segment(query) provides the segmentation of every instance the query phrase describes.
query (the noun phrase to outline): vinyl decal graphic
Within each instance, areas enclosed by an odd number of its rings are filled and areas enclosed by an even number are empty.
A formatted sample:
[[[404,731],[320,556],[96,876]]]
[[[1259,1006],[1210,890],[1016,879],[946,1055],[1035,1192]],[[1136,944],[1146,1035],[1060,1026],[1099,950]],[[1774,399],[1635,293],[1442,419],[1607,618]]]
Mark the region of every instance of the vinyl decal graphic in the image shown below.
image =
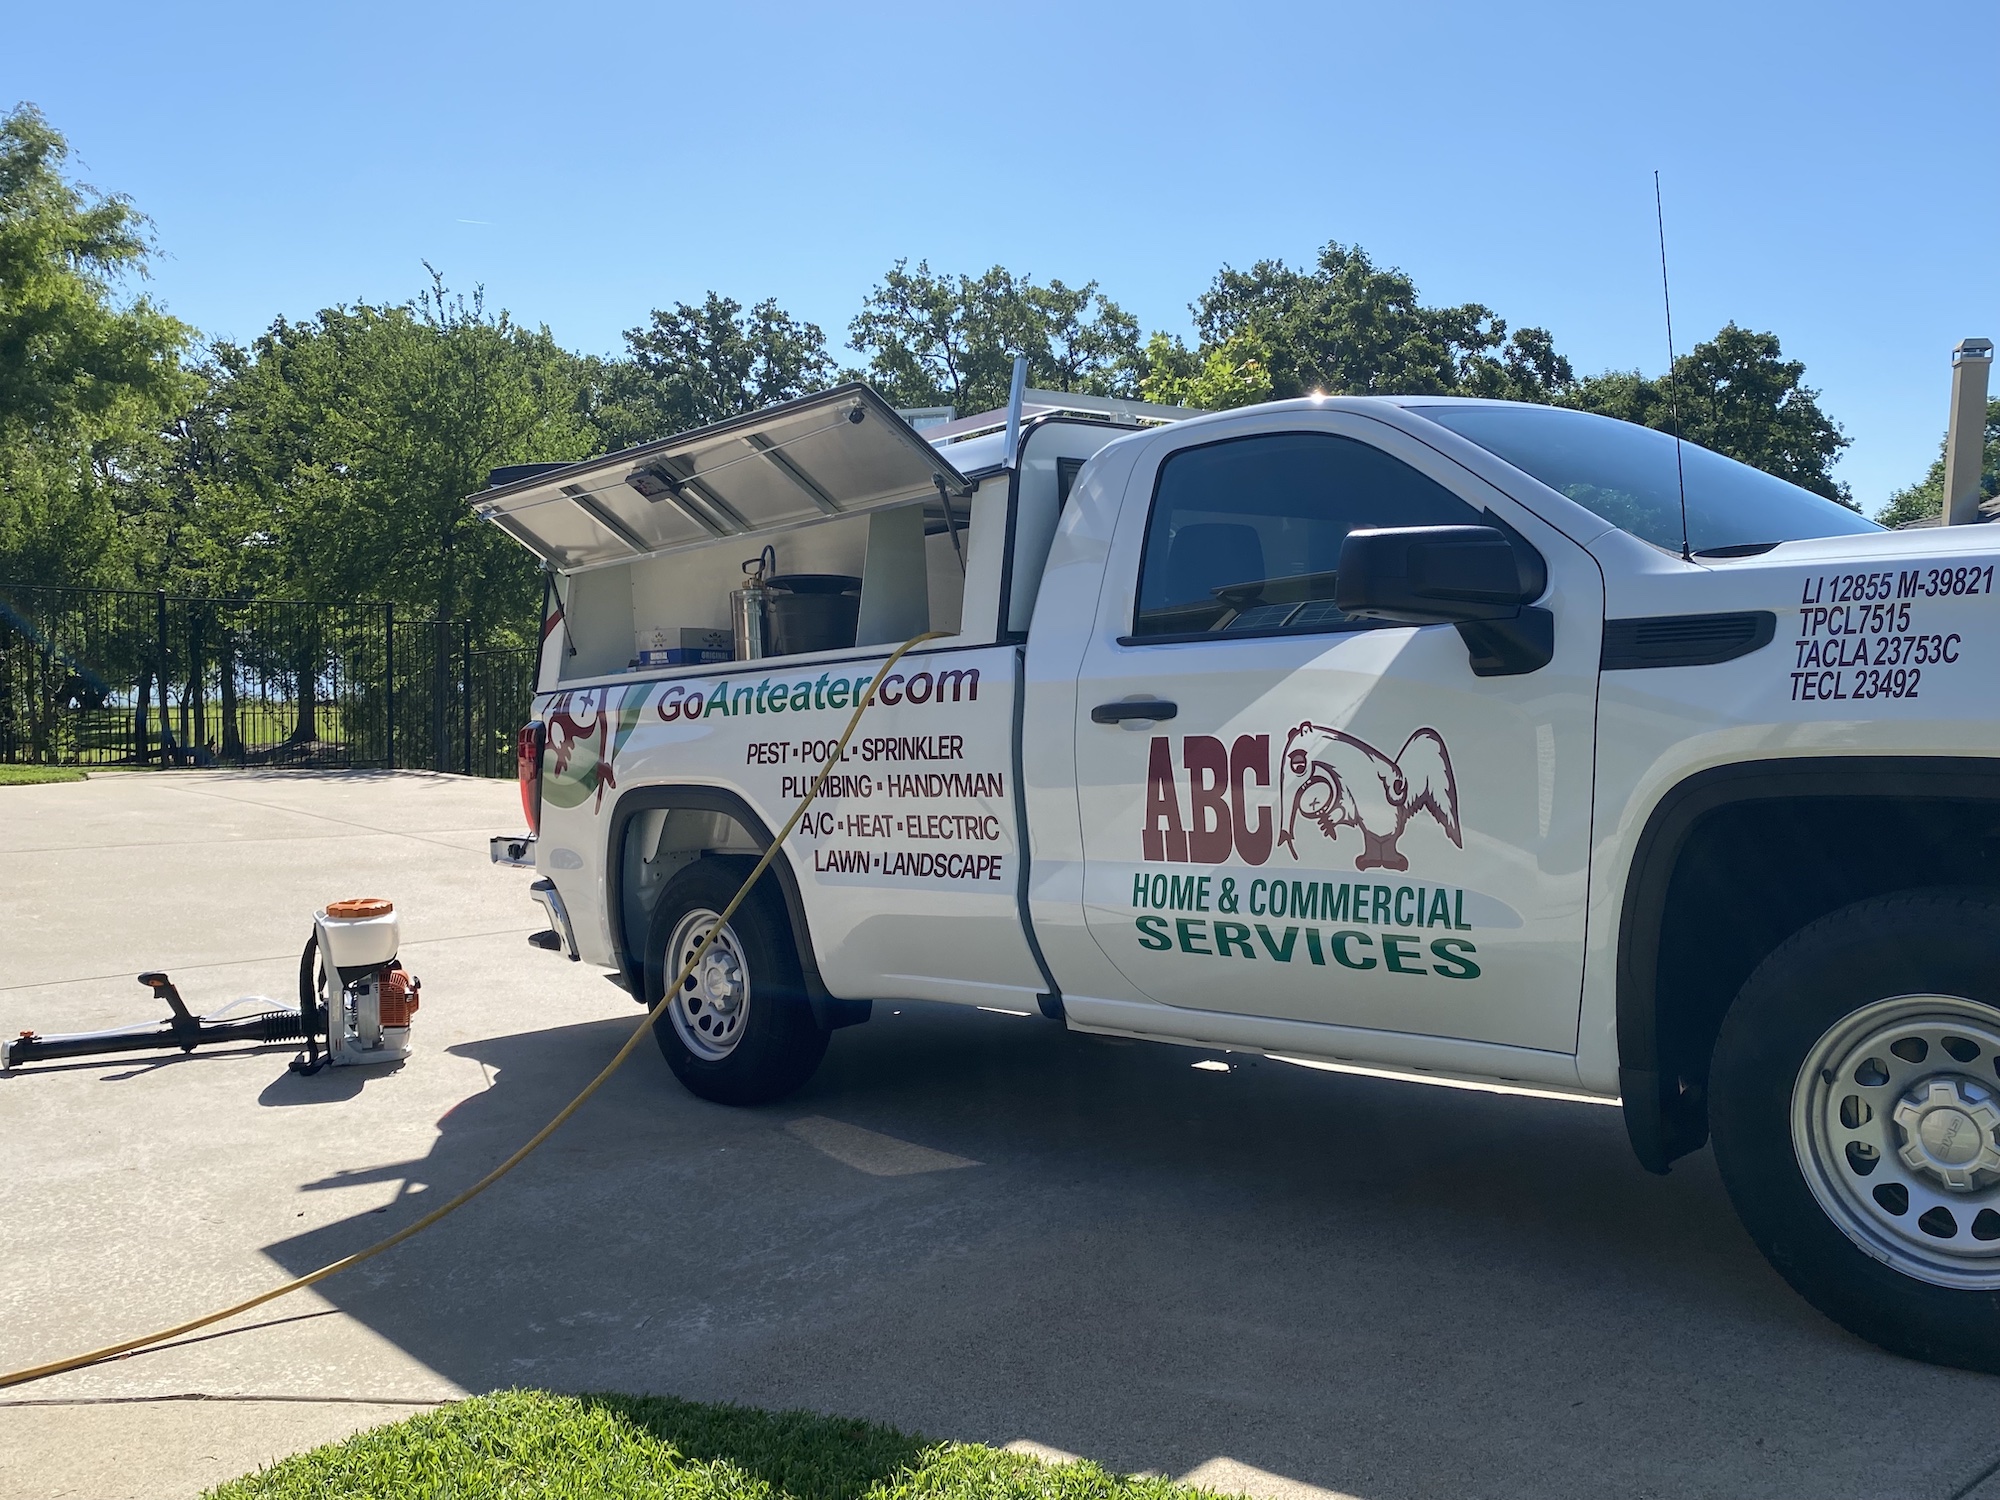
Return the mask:
[[[648,690],[644,684],[617,688],[586,689],[557,696],[548,710],[549,737],[544,795],[557,807],[574,807],[593,800],[593,811],[601,811],[604,789],[617,786],[613,770],[614,760],[639,723]]]
[[[1328,839],[1338,843],[1341,828],[1357,830],[1362,846],[1354,861],[1355,870],[1407,871],[1410,862],[1396,847],[1411,819],[1421,813],[1434,818],[1456,847],[1463,847],[1458,798],[1450,755],[1440,734],[1430,727],[1416,729],[1393,758],[1357,737],[1307,721],[1288,733],[1280,766],[1279,804],[1287,816],[1276,841],[1299,859],[1296,836],[1302,815]]]
[[[1414,730],[1394,757],[1342,730],[1307,721],[1288,731],[1273,767],[1271,734],[1151,738],[1138,864],[1132,867],[1130,907],[1136,946],[1145,953],[1275,964],[1448,980],[1477,980],[1485,970],[1476,939],[1482,897],[1433,878],[1384,881],[1337,877],[1322,868],[1324,849],[1301,852],[1298,839],[1316,829],[1340,857],[1355,846],[1353,870],[1405,873],[1411,862],[1399,846],[1413,819],[1432,819],[1456,848],[1464,850],[1461,811],[1452,760],[1442,736],[1431,726]],[[1290,851],[1294,875],[1256,874],[1280,849]],[[1435,859],[1440,851],[1420,829],[1418,857]]]

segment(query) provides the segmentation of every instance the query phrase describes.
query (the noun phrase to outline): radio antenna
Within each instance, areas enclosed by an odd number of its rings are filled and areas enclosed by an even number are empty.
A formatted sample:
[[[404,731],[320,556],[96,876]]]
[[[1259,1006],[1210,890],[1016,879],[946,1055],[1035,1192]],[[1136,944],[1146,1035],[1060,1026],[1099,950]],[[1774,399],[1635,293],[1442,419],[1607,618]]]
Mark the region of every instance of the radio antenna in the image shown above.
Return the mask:
[[[1657,168],[1654,173],[1658,235],[1662,274],[1662,286],[1669,359],[1667,378],[1671,426],[1674,440],[1682,535],[1682,561],[1691,562],[1681,431],[1678,413],[1676,362],[1672,323],[1660,174]]]

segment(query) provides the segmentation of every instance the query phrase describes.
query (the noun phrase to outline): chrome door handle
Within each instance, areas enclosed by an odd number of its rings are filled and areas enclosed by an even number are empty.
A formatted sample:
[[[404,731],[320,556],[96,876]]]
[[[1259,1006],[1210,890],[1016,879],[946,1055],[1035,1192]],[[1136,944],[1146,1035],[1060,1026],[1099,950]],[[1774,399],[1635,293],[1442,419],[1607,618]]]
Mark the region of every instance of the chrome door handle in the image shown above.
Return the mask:
[[[1155,699],[1135,699],[1101,704],[1093,708],[1090,715],[1092,722],[1105,725],[1121,723],[1128,720],[1142,720],[1159,721],[1172,719],[1177,716],[1177,704],[1171,701]]]

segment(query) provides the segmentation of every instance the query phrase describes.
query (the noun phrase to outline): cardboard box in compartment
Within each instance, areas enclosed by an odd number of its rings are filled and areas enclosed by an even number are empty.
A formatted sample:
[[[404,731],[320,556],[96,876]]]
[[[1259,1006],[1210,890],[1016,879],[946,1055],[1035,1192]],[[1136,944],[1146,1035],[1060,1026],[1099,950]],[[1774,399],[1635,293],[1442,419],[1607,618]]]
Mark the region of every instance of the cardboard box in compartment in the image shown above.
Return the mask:
[[[633,664],[642,668],[719,663],[732,660],[732,652],[728,649],[697,647],[666,647],[642,649]]]
[[[730,631],[703,627],[657,628],[650,633],[651,644],[642,646],[632,665],[644,668],[707,664],[730,661],[734,655]]]

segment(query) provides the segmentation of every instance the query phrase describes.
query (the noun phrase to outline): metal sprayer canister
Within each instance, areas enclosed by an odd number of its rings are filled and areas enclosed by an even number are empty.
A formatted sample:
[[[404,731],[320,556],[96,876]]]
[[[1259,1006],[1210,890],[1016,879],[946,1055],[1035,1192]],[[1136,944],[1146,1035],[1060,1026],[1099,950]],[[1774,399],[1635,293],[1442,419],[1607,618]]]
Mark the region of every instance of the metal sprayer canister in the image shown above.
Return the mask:
[[[767,545],[757,557],[741,564],[746,578],[743,587],[730,593],[730,610],[733,640],[733,655],[736,660],[754,660],[768,655],[768,622],[767,605],[769,594],[765,581],[776,565],[774,548]]]

